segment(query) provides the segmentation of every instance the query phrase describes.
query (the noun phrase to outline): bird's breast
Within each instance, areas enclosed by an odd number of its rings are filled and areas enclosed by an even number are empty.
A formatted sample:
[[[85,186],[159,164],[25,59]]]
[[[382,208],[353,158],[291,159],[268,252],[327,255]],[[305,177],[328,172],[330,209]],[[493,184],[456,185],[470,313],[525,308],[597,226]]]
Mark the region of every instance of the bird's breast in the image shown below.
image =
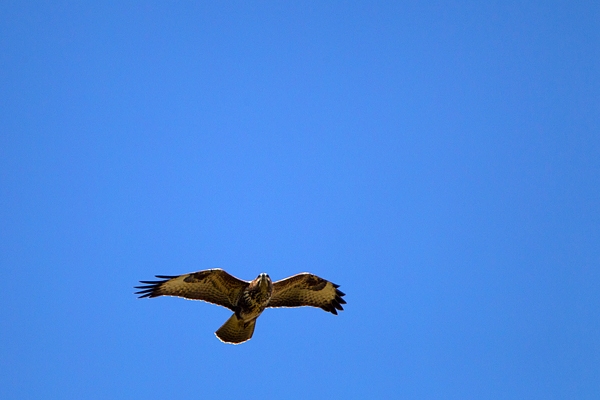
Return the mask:
[[[239,311],[239,315],[242,319],[247,320],[255,319],[257,317],[263,312],[267,305],[269,301],[271,293],[258,290],[254,291],[248,290],[243,293],[238,304]]]

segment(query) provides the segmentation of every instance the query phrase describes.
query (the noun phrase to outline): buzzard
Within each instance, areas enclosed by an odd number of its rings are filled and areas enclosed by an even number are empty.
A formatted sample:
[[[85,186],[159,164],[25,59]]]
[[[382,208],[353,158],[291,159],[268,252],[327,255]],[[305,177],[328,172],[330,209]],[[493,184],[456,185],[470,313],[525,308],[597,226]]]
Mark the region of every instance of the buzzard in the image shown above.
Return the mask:
[[[233,276],[221,269],[210,269],[177,276],[155,275],[161,280],[153,281],[140,281],[144,286],[136,286],[140,298],[164,296],[175,296],[195,300],[201,300],[228,308],[235,313],[214,333],[220,340],[226,343],[238,344],[249,340],[252,336],[255,328],[256,320],[267,307],[291,307],[310,306],[317,307],[337,315],[337,310],[343,310],[342,304],[347,302],[342,298],[345,294],[338,289],[338,285],[310,273],[302,273],[274,282],[270,278],[265,272],[252,281],[244,281]]]

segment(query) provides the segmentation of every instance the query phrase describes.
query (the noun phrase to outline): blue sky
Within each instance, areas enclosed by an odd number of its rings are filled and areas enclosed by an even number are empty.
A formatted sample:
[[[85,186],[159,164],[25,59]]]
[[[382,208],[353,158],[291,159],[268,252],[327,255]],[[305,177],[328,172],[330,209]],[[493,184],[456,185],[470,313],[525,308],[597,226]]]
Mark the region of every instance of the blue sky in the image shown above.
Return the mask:
[[[0,397],[7,399],[252,398],[467,398],[528,399],[600,398],[600,38],[600,8],[596,2],[456,2],[406,2],[3,2],[0,6],[0,263],[3,281],[0,297]],[[239,346],[224,345],[213,334],[231,312],[217,306],[173,298],[135,299],[133,286],[158,274],[172,275],[218,267],[246,280],[266,271],[276,280],[307,270],[341,285],[348,304],[339,316],[308,308],[268,310],[259,318],[253,340]]]

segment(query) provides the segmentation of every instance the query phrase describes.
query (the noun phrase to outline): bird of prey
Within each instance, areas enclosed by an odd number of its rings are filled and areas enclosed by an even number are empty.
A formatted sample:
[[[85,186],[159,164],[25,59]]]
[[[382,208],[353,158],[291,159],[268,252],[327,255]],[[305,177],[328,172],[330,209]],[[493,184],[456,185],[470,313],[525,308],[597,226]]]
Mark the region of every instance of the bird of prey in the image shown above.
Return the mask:
[[[144,286],[136,286],[140,298],[164,296],[175,296],[195,300],[200,300],[226,307],[235,313],[214,333],[222,342],[236,344],[244,342],[251,338],[255,328],[256,320],[267,307],[291,307],[310,306],[317,307],[337,315],[337,310],[343,310],[342,304],[347,302],[342,298],[345,294],[338,289],[338,285],[310,273],[302,273],[274,282],[270,278],[265,272],[252,281],[244,281],[233,276],[221,269],[210,269],[176,276],[155,275],[161,280],[153,281],[140,281]]]

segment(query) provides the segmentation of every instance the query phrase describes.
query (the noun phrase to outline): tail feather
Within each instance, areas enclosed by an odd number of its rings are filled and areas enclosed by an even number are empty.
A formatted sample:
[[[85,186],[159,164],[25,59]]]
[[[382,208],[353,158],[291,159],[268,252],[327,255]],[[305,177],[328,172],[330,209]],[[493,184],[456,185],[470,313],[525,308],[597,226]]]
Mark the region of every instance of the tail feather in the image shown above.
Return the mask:
[[[226,343],[238,344],[247,341],[252,337],[255,327],[256,319],[246,323],[242,320],[237,318],[236,314],[233,314],[215,333],[220,340]]]

